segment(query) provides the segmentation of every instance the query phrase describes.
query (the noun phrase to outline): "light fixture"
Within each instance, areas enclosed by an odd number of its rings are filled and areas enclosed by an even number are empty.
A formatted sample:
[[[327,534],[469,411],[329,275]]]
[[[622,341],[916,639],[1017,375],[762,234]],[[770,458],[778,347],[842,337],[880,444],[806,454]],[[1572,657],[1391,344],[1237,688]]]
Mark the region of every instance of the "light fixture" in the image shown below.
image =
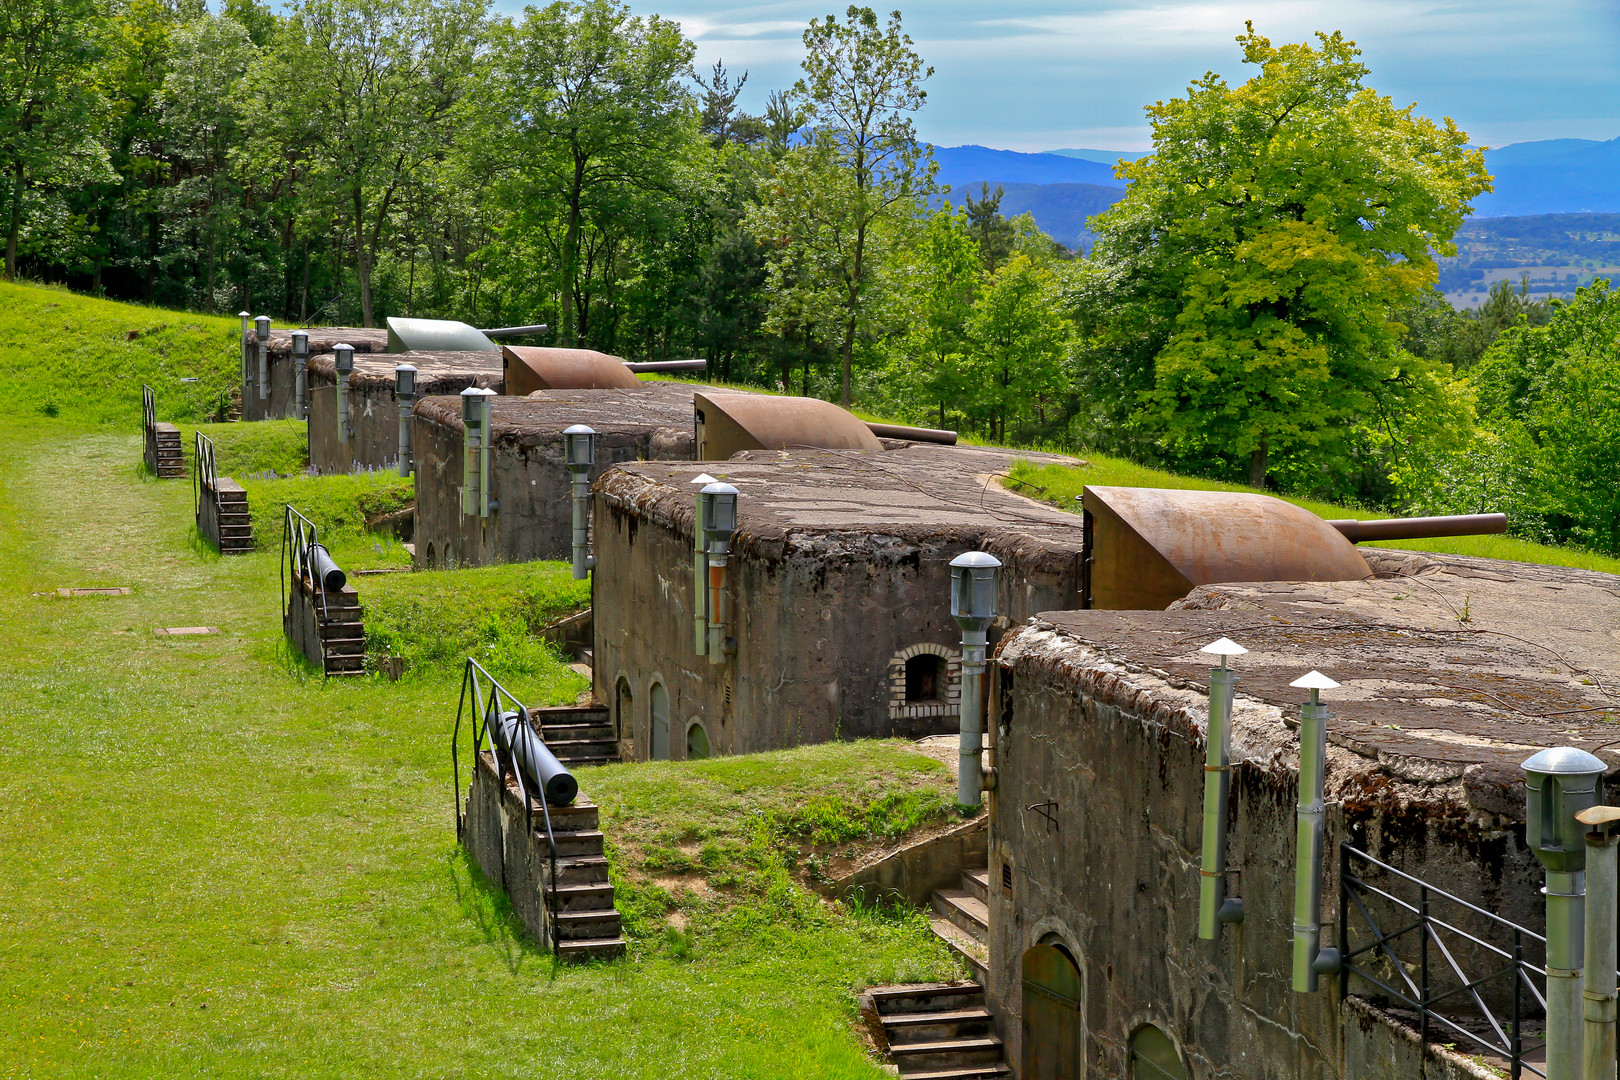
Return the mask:
[[[958,773],[958,804],[963,807],[978,807],[984,788],[994,786],[994,773],[984,768],[982,762],[983,723],[982,678],[985,667],[988,630],[997,613],[999,559],[985,552],[969,550],[951,561],[951,614],[962,630],[962,656],[959,700],[960,720]]]

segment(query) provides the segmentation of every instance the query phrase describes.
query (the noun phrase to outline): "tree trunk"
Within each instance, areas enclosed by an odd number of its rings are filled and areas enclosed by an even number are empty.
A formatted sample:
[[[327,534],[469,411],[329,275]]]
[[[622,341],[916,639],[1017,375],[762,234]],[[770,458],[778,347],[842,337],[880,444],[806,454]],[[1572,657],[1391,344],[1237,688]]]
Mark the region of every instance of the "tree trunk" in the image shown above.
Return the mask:
[[[568,199],[568,218],[563,247],[560,271],[561,281],[561,312],[558,345],[567,348],[578,347],[578,325],[575,318],[576,280],[579,254],[581,223],[580,201],[583,185],[584,162],[576,153],[574,175]]]
[[[354,211],[356,246],[356,267],[359,283],[362,320],[362,326],[368,328],[373,327],[373,319],[369,256],[365,239],[364,222],[363,195],[359,189],[355,188],[352,194]]]
[[[1268,452],[1266,444],[1262,442],[1251,454],[1248,483],[1251,487],[1264,488],[1268,470],[1267,458]]]
[[[16,274],[17,251],[21,217],[21,201],[24,183],[24,165],[19,159],[13,165],[13,179],[11,197],[11,209],[5,253],[4,274],[5,281],[14,281]]]

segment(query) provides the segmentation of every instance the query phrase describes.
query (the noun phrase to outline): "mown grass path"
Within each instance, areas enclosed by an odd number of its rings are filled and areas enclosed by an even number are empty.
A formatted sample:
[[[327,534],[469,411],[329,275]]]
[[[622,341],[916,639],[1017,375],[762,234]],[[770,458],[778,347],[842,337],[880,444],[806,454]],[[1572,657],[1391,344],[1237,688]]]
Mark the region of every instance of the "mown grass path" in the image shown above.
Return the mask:
[[[619,963],[561,969],[513,935],[498,897],[477,881],[454,843],[447,743],[456,690],[446,683],[328,683],[305,677],[280,642],[275,550],[227,562],[192,545],[188,485],[139,479],[135,436],[64,432],[43,425],[0,425],[0,688],[6,706],[0,753],[0,1075],[272,1077],[880,1077],[851,1028],[851,988],[865,983],[939,976],[950,966],[914,923],[827,913],[801,897],[782,919],[716,917],[686,959],[651,935]],[[861,782],[869,751],[838,747],[803,766]],[[646,789],[667,766],[625,766],[602,791]],[[55,588],[128,584],[128,597],[62,600]],[[218,625],[219,637],[160,638],[155,627]]]

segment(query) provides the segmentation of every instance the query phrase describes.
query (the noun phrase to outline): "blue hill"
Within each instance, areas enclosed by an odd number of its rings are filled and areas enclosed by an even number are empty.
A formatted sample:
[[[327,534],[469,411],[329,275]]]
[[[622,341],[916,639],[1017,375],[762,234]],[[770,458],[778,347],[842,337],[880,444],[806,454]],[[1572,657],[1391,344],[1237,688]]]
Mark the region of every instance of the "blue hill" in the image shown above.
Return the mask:
[[[1582,212],[1620,212],[1620,139],[1603,142],[1591,140],[1561,139],[1513,144],[1486,152],[1487,169],[1495,176],[1495,191],[1476,200],[1475,215],[1485,217],[1514,216]]]
[[[1111,166],[1098,162],[1052,154],[1031,154],[969,145],[956,147],[934,147],[934,157],[939,167],[937,181],[952,186],[954,194],[959,194],[963,187],[981,182],[1008,184],[1080,183],[1122,188],[1124,184],[1113,177]]]

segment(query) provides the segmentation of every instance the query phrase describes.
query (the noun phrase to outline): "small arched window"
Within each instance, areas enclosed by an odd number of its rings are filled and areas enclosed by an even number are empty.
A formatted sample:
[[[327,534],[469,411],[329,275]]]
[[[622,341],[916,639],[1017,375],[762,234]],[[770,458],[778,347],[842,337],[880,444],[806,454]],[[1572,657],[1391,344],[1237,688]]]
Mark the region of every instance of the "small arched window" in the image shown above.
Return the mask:
[[[711,747],[706,731],[701,723],[694,721],[690,726],[687,733],[687,747],[686,758],[691,759],[704,759],[711,756]]]
[[[905,701],[909,703],[944,702],[947,679],[945,658],[931,653],[921,653],[905,660]]]
[[[619,738],[633,737],[633,696],[628,680],[621,675],[617,681],[614,704],[614,720]]]
[[[1161,1029],[1149,1024],[1137,1029],[1130,1041],[1131,1080],[1188,1080],[1188,1072],[1173,1042]]]

